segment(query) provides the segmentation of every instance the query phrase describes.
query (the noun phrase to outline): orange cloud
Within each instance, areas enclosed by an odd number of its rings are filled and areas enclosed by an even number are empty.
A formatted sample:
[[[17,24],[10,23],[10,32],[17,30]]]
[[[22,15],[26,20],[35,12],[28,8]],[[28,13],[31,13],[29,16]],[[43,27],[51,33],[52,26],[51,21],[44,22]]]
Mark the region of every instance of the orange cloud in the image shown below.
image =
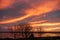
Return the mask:
[[[48,20],[39,20],[41,21],[37,21],[29,22],[29,24],[39,23],[43,23],[47,21]]]
[[[10,6],[11,6],[11,4],[15,1],[13,0],[1,0],[0,3],[0,9],[4,9]]]
[[[2,21],[0,21],[0,24],[5,24],[17,22],[25,19],[29,17],[31,15],[27,15],[17,18],[8,20]]]
[[[46,14],[47,12],[50,12],[55,10],[58,10],[57,6],[58,6],[59,1],[58,0],[47,1],[43,2],[43,4],[40,5],[34,6],[34,3],[33,6],[32,6],[32,3],[31,6],[33,7],[25,10],[24,10],[24,13],[26,13],[27,14],[21,17],[18,17],[19,18],[11,19],[11,20],[0,21],[0,24],[14,23],[14,22],[17,22],[25,19],[31,17],[31,16],[37,16],[38,15]],[[8,4],[5,4],[8,5]],[[8,2],[7,3],[8,3]]]
[[[58,3],[58,1],[57,0],[55,1],[47,1],[45,2],[41,5],[36,6],[33,4],[32,8],[25,11],[26,14],[29,14],[33,16],[45,14],[47,12],[53,11],[53,10],[57,9]]]

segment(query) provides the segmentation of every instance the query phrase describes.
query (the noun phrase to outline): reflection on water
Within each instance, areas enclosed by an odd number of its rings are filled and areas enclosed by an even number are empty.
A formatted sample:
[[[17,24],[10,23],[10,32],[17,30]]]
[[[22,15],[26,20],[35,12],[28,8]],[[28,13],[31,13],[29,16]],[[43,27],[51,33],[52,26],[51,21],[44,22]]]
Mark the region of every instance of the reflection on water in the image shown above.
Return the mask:
[[[60,36],[60,33],[57,33],[57,32],[60,32],[60,27],[59,26],[54,26],[54,27],[50,26],[49,27],[41,27],[41,26],[33,27],[30,29],[30,27],[28,27],[26,28],[26,26],[24,25],[22,27],[18,25],[17,26],[4,26],[4,27],[3,26],[0,26],[0,38],[26,38],[26,37],[29,38],[29,37],[55,37],[55,36]],[[18,32],[18,33],[14,33],[14,32]],[[2,31],[3,33],[1,33]],[[11,32],[10,34],[9,32]],[[23,32],[22,34],[21,32]],[[27,32],[26,34],[25,32]],[[52,32],[54,32],[53,34]],[[5,32],[5,33],[4,33]],[[8,33],[7,32],[8,32]],[[13,33],[12,32],[13,32]],[[20,33],[19,32],[20,32]],[[50,32],[50,33],[49,33]],[[55,33],[56,32],[56,33]]]
[[[0,33],[0,38],[14,38],[12,39],[19,38],[26,38],[37,37],[54,37],[59,36],[60,38],[60,33],[42,33],[44,34],[38,33],[33,33],[33,36],[31,33],[26,36],[26,34],[22,33]]]
[[[34,33],[34,35],[33,33],[34,37],[53,37],[60,36],[60,33],[41,33],[43,34],[39,33]]]
[[[43,33],[41,37],[49,37],[60,36],[60,33],[44,33],[44,35]]]
[[[14,35],[11,33],[0,33],[0,38],[14,38]]]
[[[41,34],[39,33],[33,33],[34,37],[41,37]]]

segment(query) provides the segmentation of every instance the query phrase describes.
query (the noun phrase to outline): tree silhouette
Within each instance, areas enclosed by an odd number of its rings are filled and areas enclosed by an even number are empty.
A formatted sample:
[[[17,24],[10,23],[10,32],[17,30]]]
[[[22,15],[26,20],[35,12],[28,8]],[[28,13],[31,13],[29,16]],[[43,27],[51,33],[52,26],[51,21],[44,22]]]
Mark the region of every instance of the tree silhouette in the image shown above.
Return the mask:
[[[26,24],[19,24],[19,25],[21,29],[20,31],[22,31],[22,36],[26,38],[28,38],[30,33],[29,33],[32,28],[31,27],[28,23],[24,23]]]

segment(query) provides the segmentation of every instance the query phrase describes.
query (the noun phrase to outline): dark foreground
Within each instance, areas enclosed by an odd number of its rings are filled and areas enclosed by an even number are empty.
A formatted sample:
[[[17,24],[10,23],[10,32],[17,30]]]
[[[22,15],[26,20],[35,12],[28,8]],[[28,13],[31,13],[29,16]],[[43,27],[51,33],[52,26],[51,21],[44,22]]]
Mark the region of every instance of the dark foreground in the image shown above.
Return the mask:
[[[41,37],[39,38],[17,38],[19,39],[18,40],[56,40],[60,40],[60,37]],[[11,40],[17,40],[18,39],[16,39],[9,38],[5,38],[1,40],[9,39],[8,40],[10,39]]]

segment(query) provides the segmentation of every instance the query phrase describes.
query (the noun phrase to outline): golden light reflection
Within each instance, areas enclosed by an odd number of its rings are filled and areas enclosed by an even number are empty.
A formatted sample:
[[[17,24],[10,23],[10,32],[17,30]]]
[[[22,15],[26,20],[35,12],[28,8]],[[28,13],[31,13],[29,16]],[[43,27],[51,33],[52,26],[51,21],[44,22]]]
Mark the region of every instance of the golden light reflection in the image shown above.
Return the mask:
[[[46,33],[41,36],[43,37],[51,37],[56,36],[60,36],[60,35],[55,33],[56,34],[50,33]]]

